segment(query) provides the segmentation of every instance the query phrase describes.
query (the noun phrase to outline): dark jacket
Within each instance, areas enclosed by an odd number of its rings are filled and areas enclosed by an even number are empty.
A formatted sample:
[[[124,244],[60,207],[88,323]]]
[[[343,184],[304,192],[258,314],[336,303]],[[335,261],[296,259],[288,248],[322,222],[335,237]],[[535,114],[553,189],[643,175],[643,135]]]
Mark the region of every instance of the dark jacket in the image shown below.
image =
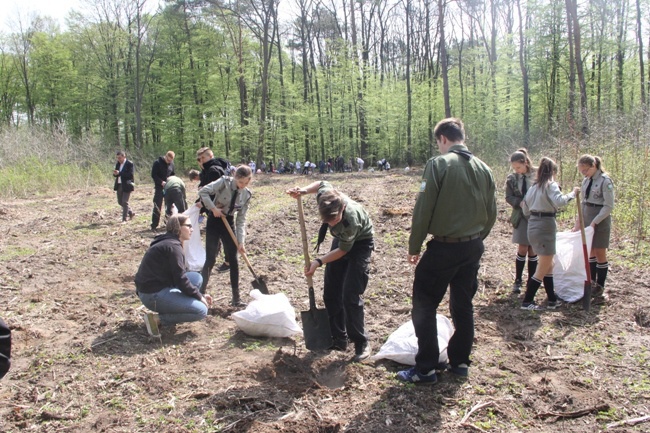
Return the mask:
[[[152,167],[151,176],[153,179],[155,187],[162,189],[164,185],[163,184],[169,176],[175,175],[174,168],[174,163],[172,162],[168,164],[164,157],[162,155],[154,162]]]
[[[118,188],[118,177],[121,179],[122,189],[125,192],[130,192],[134,191],[134,164],[130,160],[126,159],[122,171],[118,175],[114,175],[115,178],[114,189],[116,192]],[[115,170],[119,170],[120,166],[120,162],[116,162]]]
[[[5,322],[0,318],[0,378],[4,377],[8,371],[10,367],[11,339],[11,332]]]
[[[185,258],[181,242],[177,236],[171,233],[165,233],[154,238],[143,258],[135,277],[136,291],[144,293],[155,293],[165,288],[178,288],[186,295],[201,301],[202,296],[197,288],[192,285],[186,275],[186,267]]]
[[[222,158],[213,158],[205,163],[200,174],[200,180],[199,187],[202,187],[210,183],[219,179],[224,175],[231,175],[228,172],[229,162]]]

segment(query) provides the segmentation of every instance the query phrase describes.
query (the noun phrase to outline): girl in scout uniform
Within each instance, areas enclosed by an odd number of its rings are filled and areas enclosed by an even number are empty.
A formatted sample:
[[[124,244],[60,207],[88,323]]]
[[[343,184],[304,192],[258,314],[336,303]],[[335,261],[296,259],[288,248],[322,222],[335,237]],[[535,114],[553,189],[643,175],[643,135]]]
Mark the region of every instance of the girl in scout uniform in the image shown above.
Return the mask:
[[[592,279],[596,284],[592,297],[599,298],[603,296],[605,282],[608,272],[607,249],[609,245],[611,226],[611,214],[614,204],[614,188],[612,180],[604,170],[601,158],[597,156],[583,155],[578,160],[578,169],[584,177],[581,189],[583,199],[582,206],[585,227],[590,224],[594,231],[589,260]],[[580,230],[579,221],[577,221],[573,231]]]
[[[328,313],[333,341],[332,350],[346,351],[349,339],[355,346],[355,354],[352,361],[360,361],[368,358],[372,352],[364,328],[364,306],[362,296],[366,289],[368,281],[370,258],[374,249],[373,226],[368,214],[361,205],[333,188],[329,182],[317,181],[304,188],[292,188],[286,192],[294,198],[298,198],[302,195],[316,193],[319,212],[323,224],[319,232],[318,245],[323,242],[328,227],[334,238],[330,252],[313,260],[305,269],[305,276],[313,275],[316,269],[326,264],[324,279],[324,302]]]
[[[528,227],[528,221],[523,216],[520,204],[528,189],[533,185],[535,177],[535,168],[525,148],[520,148],[510,156],[510,162],[513,172],[508,175],[505,187],[506,192],[505,195],[506,202],[512,206],[511,222],[513,226],[513,231],[512,242],[518,245],[515,266],[516,272],[512,292],[518,295],[521,291],[523,270],[526,263],[526,256],[528,256],[528,277],[533,276],[536,270],[538,261],[538,257],[529,242],[527,233]]]
[[[199,191],[199,195],[203,204],[208,212],[208,218],[206,226],[206,259],[202,270],[203,284],[201,288],[201,293],[205,293],[212,269],[215,263],[218,250],[219,240],[223,243],[225,256],[229,258],[230,268],[230,279],[232,291],[232,298],[231,305],[235,307],[245,307],[245,304],[241,301],[239,291],[239,273],[237,251],[244,253],[246,215],[252,194],[247,187],[252,177],[252,169],[245,165],[241,165],[236,168],[234,177],[224,176],[202,187]],[[222,219],[222,215],[226,216],[228,223],[236,235],[239,247],[237,248]],[[233,215],[237,214],[236,221]]]
[[[534,302],[535,294],[543,282],[548,298],[547,309],[555,309],[561,305],[561,301],[557,297],[554,291],[553,270],[553,259],[556,252],[556,222],[555,217],[558,210],[568,204],[579,190],[576,186],[571,193],[563,195],[554,177],[557,172],[557,164],[549,158],[543,157],[540,162],[538,170],[536,183],[528,190],[521,204],[524,215],[529,218],[528,225],[528,238],[533,249],[539,256],[539,262],[535,273],[528,281],[525,296],[520,309],[527,310],[544,310]]]

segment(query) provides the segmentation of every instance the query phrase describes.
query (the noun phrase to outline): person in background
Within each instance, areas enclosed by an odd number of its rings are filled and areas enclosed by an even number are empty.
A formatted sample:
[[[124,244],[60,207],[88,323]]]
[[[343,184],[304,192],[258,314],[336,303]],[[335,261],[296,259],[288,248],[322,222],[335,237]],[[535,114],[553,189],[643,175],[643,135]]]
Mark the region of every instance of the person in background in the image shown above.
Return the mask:
[[[513,172],[508,175],[505,186],[505,198],[507,203],[513,208],[511,218],[511,222],[513,226],[512,242],[518,245],[515,263],[515,278],[512,290],[512,293],[519,294],[521,291],[523,271],[526,263],[526,258],[528,255],[528,278],[532,277],[535,273],[537,266],[538,258],[530,244],[527,233],[528,229],[528,220],[524,218],[520,204],[529,188],[532,186],[535,180],[535,168],[525,148],[521,148],[510,155],[510,162]]]
[[[116,191],[118,204],[122,207],[122,223],[126,223],[128,215],[129,220],[133,218],[135,214],[131,209],[129,205],[130,194],[134,191],[134,164],[126,158],[125,152],[120,150],[116,154],[116,165],[113,171],[113,175],[115,178],[114,187],[114,191]]]
[[[188,217],[177,213],[169,218],[166,225],[167,233],[156,236],[144,256],[135,277],[136,292],[145,307],[154,312],[158,313],[158,321],[155,315],[148,313],[144,314],[145,323],[151,334],[158,334],[151,330],[157,330],[159,326],[163,327],[172,326],[178,323],[203,320],[207,315],[212,300],[210,296],[201,294],[200,289],[202,281],[201,273],[186,271],[186,265],[182,242],[189,240],[192,232],[192,225]]]
[[[168,177],[163,190],[166,211],[166,215],[169,216],[173,214],[172,209],[174,205],[179,213],[183,213],[187,208],[185,184],[182,179],[174,175]],[[190,170],[190,180],[199,178],[200,176],[199,172],[195,170]]]
[[[231,305],[238,308],[247,306],[241,301],[239,289],[239,271],[237,254],[238,250],[221,217],[225,214],[227,222],[236,234],[239,252],[245,253],[246,214],[253,194],[247,187],[252,178],[252,171],[250,167],[245,165],[241,165],[236,168],[235,177],[225,176],[199,189],[199,195],[203,204],[208,211],[208,219],[206,227],[206,257],[204,266],[202,270],[203,282],[200,293],[206,293],[208,283],[210,278],[211,272],[216,260],[217,246],[219,242],[223,243],[225,255],[229,260],[230,280],[232,292]]]
[[[294,168],[295,168],[295,174],[301,174],[301,163],[300,161],[296,161]]]
[[[418,344],[414,367],[397,373],[397,380],[413,383],[437,383],[436,369],[443,367],[458,376],[465,377],[469,375],[470,356],[474,339],[474,316],[472,300],[478,289],[478,273],[484,249],[483,241],[491,231],[497,216],[496,189],[492,171],[486,164],[472,154],[464,144],[465,136],[464,125],[460,119],[448,118],[440,121],[434,128],[434,134],[440,154],[427,162],[413,213],[407,259],[409,263],[416,265],[413,285],[412,308],[412,319]],[[449,311],[455,328],[448,344],[449,365],[440,365],[436,314],[438,307],[449,287]],[[420,259],[420,250],[428,234],[434,235]]]
[[[348,339],[354,343],[355,354],[352,360],[356,362],[367,359],[371,353],[371,348],[364,324],[364,304],[362,296],[368,285],[370,260],[374,245],[374,233],[372,221],[363,206],[333,188],[329,182],[317,181],[303,188],[296,187],[285,191],[292,197],[297,199],[306,194],[316,194],[319,212],[322,224],[318,237],[318,245],[322,243],[329,227],[331,233],[334,237],[330,252],[313,260],[305,269],[305,276],[313,275],[318,267],[326,264],[324,280],[324,302],[328,313],[333,342],[331,350],[346,351],[348,344]]]
[[[5,322],[0,318],[0,379],[4,377],[10,368],[11,362],[10,363],[11,355],[11,332],[9,328]]]
[[[274,172],[274,165],[272,160],[269,160],[268,169],[269,167],[269,173],[273,174]]]
[[[168,177],[174,175],[174,163],[175,153],[172,151],[168,151],[165,155],[158,158],[153,164],[151,172],[151,176],[154,182],[155,190],[153,200],[154,205],[152,215],[151,230],[155,231],[159,224],[161,216],[163,203],[163,190]]]
[[[535,274],[528,279],[525,296],[520,308],[526,310],[538,311],[545,309],[535,303],[534,298],[537,291],[543,282],[548,299],[546,309],[553,310],[562,305],[554,290],[553,267],[553,260],[556,253],[556,215],[559,209],[565,206],[573,199],[580,188],[576,187],[571,193],[563,195],[554,177],[557,173],[557,165],[551,158],[543,157],[540,162],[535,183],[527,192],[524,198],[520,203],[524,216],[528,218],[528,238],[533,249],[539,255],[539,262]]]
[[[256,163],[252,160],[250,160],[249,164],[248,164],[251,169],[251,171],[254,175],[256,172]]]
[[[364,161],[364,160],[359,157],[358,156],[356,160],[358,167],[358,171],[361,172],[363,171]]]
[[[217,180],[223,176],[231,176],[230,170],[231,166],[229,162],[222,158],[215,158],[213,151],[208,147],[202,147],[197,152],[197,159],[202,169],[200,175],[199,189]],[[224,261],[217,269],[218,272],[225,272],[229,270],[229,263],[224,250]],[[215,259],[221,249],[221,244],[220,241],[214,246],[215,250]],[[197,201],[197,205],[203,207],[200,197]],[[207,213],[207,211],[204,207],[200,213]]]
[[[582,208],[585,226],[591,225],[594,231],[589,259],[591,278],[595,283],[595,288],[592,292],[595,301],[604,302],[604,289],[608,271],[607,250],[609,246],[612,221],[611,215],[614,205],[614,186],[612,180],[606,172],[600,157],[586,154],[580,157],[577,165],[580,172],[584,177],[581,188],[582,192]],[[576,221],[573,231],[580,230],[579,221]]]

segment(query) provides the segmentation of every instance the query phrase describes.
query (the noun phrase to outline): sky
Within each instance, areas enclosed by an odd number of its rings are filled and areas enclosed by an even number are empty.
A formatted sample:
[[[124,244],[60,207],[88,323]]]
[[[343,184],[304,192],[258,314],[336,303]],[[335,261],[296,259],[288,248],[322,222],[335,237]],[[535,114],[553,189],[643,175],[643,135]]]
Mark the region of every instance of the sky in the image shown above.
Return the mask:
[[[65,29],[65,18],[70,10],[74,9],[82,11],[84,0],[0,0],[0,32],[10,33],[11,27],[11,21],[16,22],[18,16],[28,17],[32,13],[36,13],[42,16],[49,16],[59,23],[61,29]],[[283,9],[287,8],[287,0],[280,1],[280,14],[283,15]],[[159,0],[150,0],[146,3],[156,4]]]
[[[0,9],[0,30],[7,32],[11,29],[10,22],[16,22],[18,16],[27,17],[32,13],[36,13],[42,16],[49,16],[59,23],[62,28],[64,27],[64,19],[70,9],[80,9],[81,4],[80,0],[20,0],[16,1],[0,0],[4,3]]]

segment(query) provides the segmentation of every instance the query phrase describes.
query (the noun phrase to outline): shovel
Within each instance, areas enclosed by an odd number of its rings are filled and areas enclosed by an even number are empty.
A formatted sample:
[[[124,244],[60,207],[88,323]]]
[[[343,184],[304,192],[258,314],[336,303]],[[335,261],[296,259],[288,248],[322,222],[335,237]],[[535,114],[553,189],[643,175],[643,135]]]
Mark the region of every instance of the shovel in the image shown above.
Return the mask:
[[[310,310],[300,312],[306,349],[313,351],[326,350],[332,346],[332,339],[328,314],[326,309],[317,309],[315,299],[312,276],[307,276]],[[305,263],[306,267],[311,263],[310,258],[301,197],[297,197],[298,213],[301,229],[301,233]]]
[[[576,203],[578,210],[578,214],[583,250],[586,273],[586,279],[584,283],[584,291],[582,301],[583,310],[590,311],[592,292],[591,272],[590,270],[586,239],[582,209],[580,201],[580,194],[579,190],[576,194]]]
[[[254,289],[258,289],[261,293],[265,294],[269,294],[269,291],[264,281],[256,275],[248,259],[246,254],[240,253],[244,260],[249,270],[254,277],[254,281],[251,283]],[[224,214],[221,215],[222,220],[228,231],[237,249],[239,250],[239,245],[236,236],[232,230]]]

